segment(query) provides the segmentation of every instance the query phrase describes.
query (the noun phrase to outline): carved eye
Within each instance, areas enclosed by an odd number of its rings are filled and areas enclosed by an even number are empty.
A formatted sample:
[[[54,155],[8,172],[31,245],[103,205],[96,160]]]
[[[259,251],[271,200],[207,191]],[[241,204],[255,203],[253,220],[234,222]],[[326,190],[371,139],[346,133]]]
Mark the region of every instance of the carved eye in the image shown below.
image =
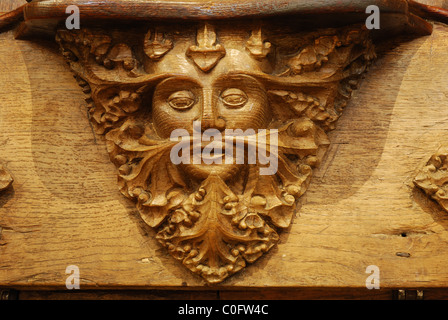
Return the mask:
[[[176,109],[177,110],[187,110],[191,108],[195,103],[195,101],[193,93],[189,91],[185,90],[183,91],[179,91],[174,93],[168,98],[168,102],[172,108]]]
[[[246,103],[248,99],[247,95],[241,90],[236,88],[232,88],[226,90],[222,93],[221,98],[225,105],[230,108],[239,108],[243,107]]]

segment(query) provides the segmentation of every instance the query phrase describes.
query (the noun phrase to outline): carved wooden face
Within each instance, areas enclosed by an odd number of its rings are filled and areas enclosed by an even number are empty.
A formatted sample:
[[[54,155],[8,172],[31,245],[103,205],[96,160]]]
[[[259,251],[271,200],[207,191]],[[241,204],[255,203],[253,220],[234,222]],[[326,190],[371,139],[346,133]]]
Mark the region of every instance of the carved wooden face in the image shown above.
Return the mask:
[[[240,129],[244,131],[248,129],[258,129],[267,128],[271,120],[271,114],[265,89],[262,84],[253,77],[244,74],[230,73],[221,75],[213,73],[194,78],[187,75],[167,79],[158,84],[154,93],[152,111],[154,129],[161,138],[168,139],[173,131],[180,128],[186,129],[193,136],[193,121],[201,121],[201,134],[208,129],[217,129],[224,135],[226,129]],[[185,164],[181,166],[186,173],[195,178],[204,179],[214,171],[225,180],[237,173],[241,166],[233,160],[233,164]]]
[[[187,129],[192,135],[193,131],[193,121],[201,121],[201,131],[212,128],[222,131],[226,129],[255,129],[266,128],[270,122],[271,116],[266,93],[264,88],[254,77],[235,73],[219,77],[208,75],[202,79],[198,79],[185,77],[171,78],[162,82],[156,87],[153,100],[153,121],[155,130],[161,138],[169,138],[172,131],[179,128]]]

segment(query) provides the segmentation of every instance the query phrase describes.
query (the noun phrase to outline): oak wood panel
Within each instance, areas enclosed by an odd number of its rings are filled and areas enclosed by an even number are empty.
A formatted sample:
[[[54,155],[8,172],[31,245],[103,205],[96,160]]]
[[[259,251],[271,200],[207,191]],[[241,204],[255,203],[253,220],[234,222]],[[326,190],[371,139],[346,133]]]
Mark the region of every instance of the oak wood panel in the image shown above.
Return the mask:
[[[446,0],[420,0],[416,2],[418,2],[424,4],[438,7],[448,9],[448,1]]]
[[[13,10],[24,4],[26,4],[26,1],[24,0],[2,0],[0,3],[0,13],[4,12],[8,12]]]
[[[448,261],[448,222],[446,214],[412,185],[412,178],[447,137],[448,75],[448,27],[436,23],[433,35],[400,44],[380,57],[353,98],[330,138],[333,143],[326,159],[316,173],[292,226],[281,234],[280,244],[255,264],[210,290],[225,288],[304,287],[340,287],[365,288],[366,266],[376,264],[381,270],[381,288],[448,287],[448,273],[445,267]],[[15,41],[11,32],[0,35],[0,124],[0,159],[12,172],[15,179],[14,188],[0,196],[0,287],[65,289],[65,267],[74,264],[80,267],[82,289],[203,287],[204,282],[171,258],[152,237],[152,233],[137,217],[135,207],[121,196],[117,189],[115,170],[107,156],[103,140],[92,133],[83,104],[83,95],[52,42],[35,42]]]

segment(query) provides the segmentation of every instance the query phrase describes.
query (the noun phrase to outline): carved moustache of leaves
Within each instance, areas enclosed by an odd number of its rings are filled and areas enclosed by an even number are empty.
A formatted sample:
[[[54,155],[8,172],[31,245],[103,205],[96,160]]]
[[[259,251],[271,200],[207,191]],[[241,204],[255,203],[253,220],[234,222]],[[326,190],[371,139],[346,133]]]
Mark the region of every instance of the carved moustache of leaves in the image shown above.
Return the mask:
[[[425,167],[417,175],[414,180],[414,184],[425,192],[427,196],[438,202],[443,209],[448,212],[448,147],[441,147],[431,158]]]
[[[133,120],[128,120],[119,128],[110,131],[106,136],[108,151],[112,160],[118,168],[119,176],[118,182],[120,190],[125,196],[137,202],[137,207],[144,221],[151,227],[157,227],[167,216],[170,210],[181,203],[184,199],[186,185],[180,172],[170,160],[170,152],[175,143],[168,140],[159,140],[150,136],[154,132],[149,132],[135,124]]]

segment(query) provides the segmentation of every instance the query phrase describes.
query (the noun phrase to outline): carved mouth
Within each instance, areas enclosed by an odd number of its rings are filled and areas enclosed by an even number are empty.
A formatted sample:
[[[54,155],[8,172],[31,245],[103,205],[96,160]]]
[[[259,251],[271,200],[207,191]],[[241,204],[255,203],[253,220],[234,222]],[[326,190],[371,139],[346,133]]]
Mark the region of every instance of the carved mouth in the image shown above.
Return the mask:
[[[248,141],[245,140],[244,143],[237,143],[229,139],[223,139],[220,141],[216,140],[212,142],[207,141],[206,142],[202,141],[198,149],[195,145],[194,140],[190,140],[190,157],[192,160],[196,156],[201,159],[206,161],[206,162],[202,161],[202,164],[207,165],[207,162],[209,163],[214,162],[214,164],[222,164],[218,161],[221,160],[224,165],[224,158],[229,157],[233,159],[233,163],[236,164],[236,155],[244,155],[245,159],[250,156],[255,156],[257,149],[255,142],[256,142],[256,136]],[[213,142],[217,143],[213,146]],[[250,145],[253,148],[249,148]]]
[[[197,180],[203,180],[207,178],[211,174],[215,174],[221,178],[222,180],[226,181],[233,177],[240,171],[244,164],[208,164],[202,163],[204,164],[179,164],[180,168],[189,176]]]
[[[215,153],[215,150],[212,150],[209,155],[202,153],[202,160],[205,160],[209,162],[215,162],[220,159],[223,159],[225,156],[226,155],[225,150],[221,149],[222,150],[217,150],[219,151]],[[204,149],[201,150],[204,151]]]

